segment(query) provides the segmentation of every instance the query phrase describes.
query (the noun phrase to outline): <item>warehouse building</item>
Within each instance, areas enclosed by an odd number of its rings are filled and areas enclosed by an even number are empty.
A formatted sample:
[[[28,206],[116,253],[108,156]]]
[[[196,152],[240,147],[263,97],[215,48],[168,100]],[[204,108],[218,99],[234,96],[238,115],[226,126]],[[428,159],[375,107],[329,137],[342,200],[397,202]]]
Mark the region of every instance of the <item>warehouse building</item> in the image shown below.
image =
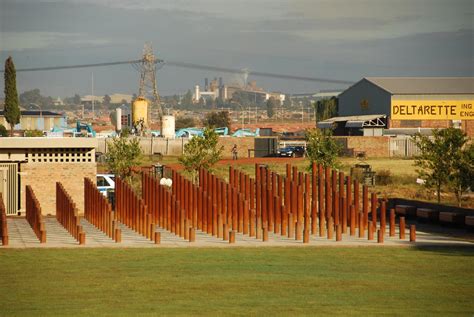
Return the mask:
[[[318,122],[318,128],[336,128],[343,133],[355,135],[410,134],[417,132],[429,131],[434,128],[440,128],[457,127],[462,129],[470,136],[474,136],[474,77],[395,77],[391,78],[383,77],[366,77],[357,82],[339,95],[338,108],[340,117]]]
[[[30,130],[51,131],[54,127],[61,128],[67,128],[67,120],[66,116],[59,113],[54,112],[50,111],[34,110],[21,110],[21,114],[20,121],[14,128],[16,130]],[[0,109],[0,124],[4,125],[8,130],[10,127],[4,116],[4,111]]]

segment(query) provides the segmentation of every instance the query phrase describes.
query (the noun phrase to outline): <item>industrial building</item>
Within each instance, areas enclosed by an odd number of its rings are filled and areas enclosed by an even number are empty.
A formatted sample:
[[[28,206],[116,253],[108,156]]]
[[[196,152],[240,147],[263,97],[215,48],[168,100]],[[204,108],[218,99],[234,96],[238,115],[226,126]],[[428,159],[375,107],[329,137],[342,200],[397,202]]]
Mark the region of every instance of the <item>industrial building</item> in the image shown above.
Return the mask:
[[[412,134],[416,132],[423,132],[428,133],[434,128],[440,128],[457,127],[462,129],[470,136],[474,136],[474,77],[365,77],[341,93],[338,97],[338,112],[340,117],[318,122],[318,128],[333,128],[346,135],[375,135]]]
[[[32,130],[49,131],[53,129],[54,127],[59,128],[67,128],[67,117],[59,113],[49,111],[33,110],[35,111],[27,110],[22,110],[19,124],[15,125],[14,130]],[[10,127],[4,116],[4,112],[2,109],[0,112],[0,124],[4,125],[8,129]]]
[[[239,92],[243,94],[246,94],[249,100],[254,100],[255,104],[263,103],[272,97],[283,103],[285,99],[285,95],[278,92],[267,92],[262,88],[257,86],[256,81],[251,81],[244,86],[236,84],[228,85],[224,84],[222,77],[220,77],[218,82],[217,78],[216,78],[210,82],[205,77],[204,86],[204,90],[201,89],[199,85],[195,85],[193,97],[194,102],[198,102],[202,98],[205,100],[209,98],[215,99],[219,97],[225,100],[232,100],[234,93]]]

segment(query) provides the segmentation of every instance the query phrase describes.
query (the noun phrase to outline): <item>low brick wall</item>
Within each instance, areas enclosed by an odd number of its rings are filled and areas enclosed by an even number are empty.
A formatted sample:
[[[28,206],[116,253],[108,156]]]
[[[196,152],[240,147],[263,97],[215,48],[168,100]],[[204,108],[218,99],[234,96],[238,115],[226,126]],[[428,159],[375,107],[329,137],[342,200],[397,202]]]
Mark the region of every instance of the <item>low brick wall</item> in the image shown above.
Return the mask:
[[[343,145],[343,151],[345,155],[354,156],[358,152],[365,152],[367,157],[390,157],[390,137],[386,136],[342,136],[340,137],[336,137],[334,138]]]
[[[67,191],[71,196],[81,214],[83,213],[84,207],[84,177],[87,177],[95,181],[96,176],[96,163],[26,163],[21,165],[21,202],[22,210],[24,210],[26,201],[26,186],[30,185],[34,191],[41,206],[43,215],[51,214],[55,216],[56,210],[56,182],[58,181],[62,183]]]

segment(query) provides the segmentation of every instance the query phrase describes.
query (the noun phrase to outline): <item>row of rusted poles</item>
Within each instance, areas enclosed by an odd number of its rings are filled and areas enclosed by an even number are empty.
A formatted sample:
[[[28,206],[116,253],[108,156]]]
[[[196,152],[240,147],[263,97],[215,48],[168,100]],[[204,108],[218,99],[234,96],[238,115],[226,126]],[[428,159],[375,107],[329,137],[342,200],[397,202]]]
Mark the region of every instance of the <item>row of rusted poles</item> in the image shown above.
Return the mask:
[[[85,233],[80,223],[80,217],[77,210],[76,206],[72,199],[63,186],[60,182],[56,182],[56,218],[59,223],[81,244],[85,244]]]
[[[41,208],[38,200],[35,195],[33,190],[30,185],[26,185],[26,219],[30,225],[40,242],[41,243],[46,243],[46,231],[44,221],[43,221]]]
[[[0,194],[0,236],[2,240],[2,245],[7,246],[9,243],[8,227],[7,222],[6,214],[6,210],[1,192]]]
[[[144,236],[150,240],[154,238],[154,228],[152,225],[152,218],[144,201],[140,196],[136,194],[128,183],[120,178],[116,177],[115,187],[116,197],[116,219],[138,233]]]
[[[103,232],[109,237],[113,239],[117,242],[121,242],[121,232],[110,204],[106,197],[99,191],[95,183],[88,178],[84,178],[84,216],[90,223]]]
[[[160,184],[158,179],[148,174],[144,173],[142,175],[142,196],[149,210],[153,224],[179,236],[191,241],[195,234],[193,230],[191,230],[191,221],[184,216],[184,211],[179,200],[168,187]],[[159,234],[155,239],[155,243],[159,243]]]

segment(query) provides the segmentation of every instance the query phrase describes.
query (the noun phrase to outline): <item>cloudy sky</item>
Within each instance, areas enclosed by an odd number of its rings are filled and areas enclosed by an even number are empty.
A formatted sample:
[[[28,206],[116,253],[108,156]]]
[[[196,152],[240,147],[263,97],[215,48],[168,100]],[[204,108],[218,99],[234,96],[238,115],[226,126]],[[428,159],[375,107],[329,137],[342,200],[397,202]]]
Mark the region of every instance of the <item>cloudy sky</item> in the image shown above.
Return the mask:
[[[145,41],[152,42],[156,56],[168,60],[277,73],[354,81],[366,76],[474,76],[474,1],[468,0],[223,0],[0,0],[0,57],[4,60],[11,54],[17,68],[37,67],[118,61],[140,58]],[[75,93],[90,94],[93,71],[95,94],[134,93],[138,92],[138,74],[129,64],[124,66],[24,73],[17,73],[19,92],[39,87],[43,94],[64,97]],[[203,84],[203,78],[222,76],[227,83],[242,81],[241,76],[165,66],[157,74],[159,94],[168,95],[184,92],[196,83]],[[340,85],[252,77],[265,89],[293,93],[313,92],[323,89],[343,89]]]

